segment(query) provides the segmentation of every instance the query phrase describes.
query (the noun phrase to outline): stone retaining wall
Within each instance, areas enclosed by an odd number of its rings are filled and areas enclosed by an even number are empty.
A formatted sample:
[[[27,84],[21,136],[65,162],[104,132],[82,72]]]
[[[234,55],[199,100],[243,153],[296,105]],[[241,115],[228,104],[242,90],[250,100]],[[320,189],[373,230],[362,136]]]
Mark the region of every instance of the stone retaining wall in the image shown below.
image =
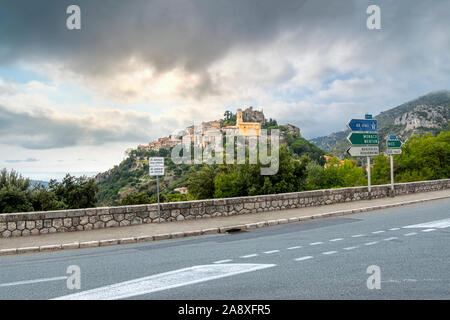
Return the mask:
[[[186,220],[272,211],[284,209],[323,205],[335,203],[387,197],[391,195],[390,185],[372,186],[370,197],[367,187],[361,187],[319,190],[311,191],[257,196],[165,203],[161,203],[161,222]],[[118,227],[138,224],[158,222],[157,203],[147,205],[138,205],[114,207],[105,207],[82,209],[39,212],[0,214],[0,237],[22,236],[35,235],[59,232],[78,231],[112,227]],[[395,184],[395,194],[400,195],[412,193],[450,189],[450,179]]]

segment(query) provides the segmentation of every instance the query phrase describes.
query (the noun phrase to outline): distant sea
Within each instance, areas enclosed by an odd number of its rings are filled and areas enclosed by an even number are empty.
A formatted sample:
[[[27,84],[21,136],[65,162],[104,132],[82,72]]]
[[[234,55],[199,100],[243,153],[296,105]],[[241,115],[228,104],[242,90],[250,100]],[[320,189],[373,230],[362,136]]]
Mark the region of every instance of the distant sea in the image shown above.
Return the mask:
[[[94,177],[95,175],[99,173],[98,171],[78,172],[28,172],[24,171],[26,172],[18,172],[23,176],[31,180],[43,182],[48,182],[52,179],[56,179],[58,181],[62,181],[62,180],[66,175],[68,173],[73,176],[79,177],[80,176]]]

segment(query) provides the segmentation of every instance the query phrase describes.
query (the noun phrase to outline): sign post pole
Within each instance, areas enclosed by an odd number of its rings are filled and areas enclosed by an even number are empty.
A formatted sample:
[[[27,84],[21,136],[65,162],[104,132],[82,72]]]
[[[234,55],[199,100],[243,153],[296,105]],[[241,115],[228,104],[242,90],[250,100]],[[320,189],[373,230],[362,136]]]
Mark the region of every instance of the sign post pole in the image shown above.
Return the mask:
[[[390,167],[391,183],[391,188],[392,194],[394,197],[394,169],[393,156],[391,153],[390,158]]]
[[[160,205],[159,188],[159,177],[157,174],[156,178],[157,188],[157,194],[158,210],[158,223],[160,223]]]
[[[367,164],[368,180],[368,191],[370,195],[371,189],[371,180],[370,163],[370,157],[367,157]]]

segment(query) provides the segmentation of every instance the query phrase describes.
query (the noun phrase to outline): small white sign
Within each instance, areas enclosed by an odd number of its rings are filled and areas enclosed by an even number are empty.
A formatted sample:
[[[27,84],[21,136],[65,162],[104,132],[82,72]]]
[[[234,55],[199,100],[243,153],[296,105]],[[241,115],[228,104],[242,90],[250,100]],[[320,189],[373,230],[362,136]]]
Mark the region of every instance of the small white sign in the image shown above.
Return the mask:
[[[152,176],[159,176],[164,175],[164,158],[162,157],[150,157],[149,160],[149,175]]]
[[[398,154],[402,154],[402,149],[398,148],[388,148],[386,153],[389,155]]]
[[[164,165],[164,158],[162,157],[150,157],[149,160],[149,166],[152,167],[163,167]]]
[[[152,176],[160,176],[164,175],[164,167],[150,167],[149,170],[149,175]]]

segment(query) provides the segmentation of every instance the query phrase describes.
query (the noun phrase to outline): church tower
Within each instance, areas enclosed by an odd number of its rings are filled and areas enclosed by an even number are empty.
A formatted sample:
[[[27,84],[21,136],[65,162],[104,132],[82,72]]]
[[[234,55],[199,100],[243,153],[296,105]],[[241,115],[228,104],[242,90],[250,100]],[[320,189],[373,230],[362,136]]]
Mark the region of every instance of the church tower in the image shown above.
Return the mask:
[[[236,125],[239,126],[242,122],[243,124],[243,117],[242,110],[240,109],[237,110]]]

